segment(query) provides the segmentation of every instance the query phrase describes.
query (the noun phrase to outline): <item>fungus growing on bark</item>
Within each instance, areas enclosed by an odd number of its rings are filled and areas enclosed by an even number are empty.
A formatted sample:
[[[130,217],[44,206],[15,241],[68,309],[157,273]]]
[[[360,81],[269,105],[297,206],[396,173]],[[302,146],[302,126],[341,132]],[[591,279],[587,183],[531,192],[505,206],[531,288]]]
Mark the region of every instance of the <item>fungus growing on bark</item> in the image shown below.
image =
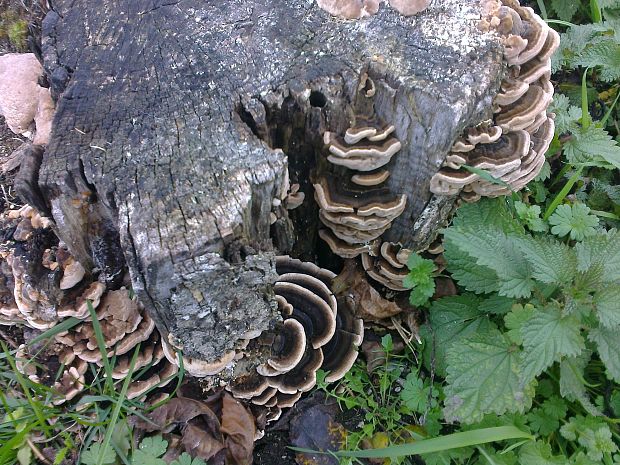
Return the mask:
[[[445,160],[443,167],[431,178],[430,191],[440,195],[454,195],[459,193],[466,202],[476,201],[480,196],[497,196],[521,189],[538,174],[544,163],[544,155],[553,137],[553,117],[546,114],[553,95],[553,86],[550,81],[551,67],[550,57],[559,44],[559,35],[548,26],[531,8],[521,6],[517,0],[490,1],[489,16],[482,21],[483,28],[494,29],[502,38],[504,46],[504,55],[509,67],[507,76],[501,84],[500,89],[494,100],[494,119],[486,134],[476,134],[477,129],[468,129],[465,136],[469,144],[475,147],[463,152],[463,142],[457,141]],[[460,168],[465,164],[481,169],[506,183],[511,187],[491,183],[472,173],[466,172]]]
[[[275,329],[251,341],[247,350],[256,348],[268,351],[265,362],[255,367],[255,372],[234,379],[228,387],[234,396],[271,409],[275,412],[279,409],[292,406],[302,393],[310,390],[316,383],[316,371],[320,368],[333,370],[329,379],[337,380],[348,370],[355,359],[363,333],[362,320],[355,319],[348,309],[337,302],[331,290],[331,280],[336,276],[332,272],[287,256],[281,256],[276,258],[276,270],[280,276],[274,287],[277,302],[283,321]]]
[[[376,139],[376,136],[365,141],[361,140],[354,145],[349,144],[342,138],[330,132],[324,132],[324,142],[328,147],[329,152],[328,161],[334,164],[346,167],[350,169],[361,171],[372,171],[386,165],[396,153],[400,150],[402,146],[399,140],[395,138]]]

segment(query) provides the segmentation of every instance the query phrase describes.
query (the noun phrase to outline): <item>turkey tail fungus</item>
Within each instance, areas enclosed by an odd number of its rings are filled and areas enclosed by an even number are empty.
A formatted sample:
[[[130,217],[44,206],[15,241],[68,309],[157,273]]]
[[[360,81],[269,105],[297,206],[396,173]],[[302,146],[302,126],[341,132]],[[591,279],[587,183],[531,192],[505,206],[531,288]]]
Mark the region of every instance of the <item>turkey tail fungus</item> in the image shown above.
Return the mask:
[[[66,369],[56,387],[66,401],[76,395],[84,382],[84,362],[100,363],[103,356],[118,355],[117,378],[126,375],[128,352],[140,342],[139,366],[153,366],[130,396],[139,397],[152,386],[173,375],[182,361],[188,373],[198,377],[216,376],[235,396],[267,409],[272,420],[314,386],[319,367],[329,372],[328,381],[340,379],[353,363],[364,332],[360,317],[380,303],[382,316],[396,314],[401,290],[409,254],[426,250],[441,261],[441,246],[433,242],[459,201],[502,195],[521,188],[541,170],[554,128],[553,115],[546,112],[554,90],[550,80],[550,59],[559,38],[535,13],[515,0],[440,0],[415,2],[362,0],[349,2],[282,0],[246,0],[214,1],[120,0],[116,2],[55,0],[43,23],[42,59],[57,109],[48,146],[31,150],[22,162],[16,185],[20,196],[40,211],[24,209],[1,219],[12,231],[2,250],[0,324],[25,324],[41,331],[72,315],[85,321],[56,337]],[[359,271],[356,292],[334,296],[332,279],[341,259],[352,260],[345,269]],[[91,301],[103,329],[107,353],[101,353],[95,342],[86,299]],[[464,164],[482,169],[505,182],[496,185],[465,169]],[[40,376],[24,365],[24,374]],[[354,301],[365,294],[367,303]],[[129,284],[137,299],[129,298]]]

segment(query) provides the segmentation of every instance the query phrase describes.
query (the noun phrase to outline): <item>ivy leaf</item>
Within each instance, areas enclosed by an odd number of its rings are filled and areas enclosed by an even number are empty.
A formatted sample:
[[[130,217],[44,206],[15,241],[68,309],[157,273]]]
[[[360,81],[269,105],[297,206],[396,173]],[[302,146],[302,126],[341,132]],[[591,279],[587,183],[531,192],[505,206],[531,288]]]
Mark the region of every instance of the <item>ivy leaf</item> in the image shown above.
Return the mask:
[[[573,357],[579,355],[585,348],[585,342],[580,333],[579,321],[575,317],[569,316],[563,316],[560,308],[548,307],[534,313],[532,317],[521,325],[521,335],[523,339],[523,377],[526,382],[532,380],[553,363],[566,356]]]
[[[444,416],[449,421],[459,421],[463,423],[473,423],[481,420],[486,413],[501,415],[506,412],[523,411],[531,399],[532,392],[524,392],[520,378],[520,355],[509,339],[496,330],[474,335],[451,344],[447,352],[447,369]]]
[[[598,327],[591,330],[588,335],[588,339],[596,344],[599,355],[606,367],[609,374],[613,380],[620,383],[620,357],[617,355],[620,354],[620,339],[618,336],[619,327],[612,329]]]
[[[559,237],[563,237],[569,234],[572,240],[582,241],[587,237],[596,234],[595,228],[599,222],[597,217],[589,214],[590,210],[586,205],[580,204],[571,205],[559,205],[549,219],[549,223],[553,225],[551,232]]]
[[[102,457],[102,461],[99,461],[99,456],[101,451],[102,445],[98,443],[91,443],[88,449],[81,454],[81,462],[87,465],[106,464],[104,465],[113,464],[116,462],[116,454],[111,447],[107,447],[104,452]]]
[[[552,239],[526,237],[519,242],[519,246],[524,255],[531,266],[533,277],[541,282],[551,284],[566,284],[572,281],[575,275],[577,261],[575,252],[565,244]]]

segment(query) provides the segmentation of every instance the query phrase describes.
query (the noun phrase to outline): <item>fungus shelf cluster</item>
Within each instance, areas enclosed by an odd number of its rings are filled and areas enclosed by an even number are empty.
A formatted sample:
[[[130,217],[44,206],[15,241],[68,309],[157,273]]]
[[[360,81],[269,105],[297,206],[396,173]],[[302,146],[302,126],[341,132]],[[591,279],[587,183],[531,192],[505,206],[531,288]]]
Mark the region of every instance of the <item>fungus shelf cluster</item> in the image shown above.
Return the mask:
[[[94,280],[92,272],[85,269],[69,252],[66,246],[56,238],[50,227],[52,222],[38,213],[34,208],[27,205],[17,210],[10,210],[1,217],[2,230],[9,232],[0,250],[0,325],[20,324],[38,330],[48,330],[70,316],[83,321],[70,329],[57,334],[45,352],[47,363],[38,363],[29,346],[21,345],[17,352],[17,368],[32,381],[50,385],[56,394],[52,402],[58,405],[74,398],[85,389],[88,362],[103,366],[102,359],[116,356],[113,379],[124,379],[129,373],[129,363],[135,347],[140,343],[140,349],[134,369],[134,379],[127,393],[128,398],[138,398],[153,386],[163,387],[172,379],[178,369],[164,358],[160,335],[151,319],[136,299],[125,289],[107,291],[104,283]],[[92,305],[100,325],[107,352],[102,354],[98,345],[87,302]],[[58,378],[48,367],[63,367]]]
[[[331,284],[335,274],[310,263],[284,256],[276,258],[276,270],[280,276],[274,288],[278,305],[283,321],[275,330],[261,335],[249,343],[247,350],[268,351],[267,359],[249,374],[236,378],[229,386],[230,391],[236,397],[266,408],[268,421],[273,421],[280,416],[282,408],[290,407],[306,392],[316,385],[316,373],[319,368],[329,372],[325,381],[332,382],[342,378],[354,363],[363,337],[363,321],[355,318],[344,302],[338,302],[331,289]]]
[[[391,224],[405,210],[407,199],[406,194],[394,194],[385,185],[391,174],[386,166],[402,147],[401,143],[393,134],[396,126],[382,122],[375,113],[370,115],[356,114],[354,123],[342,136],[329,132],[324,132],[324,142],[328,151],[327,160],[335,167],[345,167],[344,174],[339,171],[337,176],[321,176],[314,185],[315,198],[319,206],[319,218],[325,228],[319,229],[319,235],[336,255],[349,259],[361,256],[362,265],[371,278],[389,289],[403,292],[403,280],[409,271],[405,268],[410,251],[390,242],[381,242],[381,235],[390,228]],[[359,97],[370,103],[376,92],[376,85],[364,72],[358,87]]]
[[[544,22],[531,8],[521,6],[517,0],[490,0],[487,5],[489,15],[481,20],[480,27],[484,30],[494,30],[501,36],[504,47],[504,56],[508,66],[508,71],[493,102],[494,116],[492,121],[467,129],[461,138],[456,141],[438,173],[431,180],[430,191],[440,195],[451,195],[460,194],[465,201],[476,201],[482,196],[494,197],[520,190],[540,172],[545,160],[545,154],[554,136],[554,115],[546,112],[553,95],[553,86],[550,81],[551,67],[551,56],[559,44],[559,35]],[[495,184],[483,179],[478,175],[463,169],[463,165],[483,169],[509,186]]]

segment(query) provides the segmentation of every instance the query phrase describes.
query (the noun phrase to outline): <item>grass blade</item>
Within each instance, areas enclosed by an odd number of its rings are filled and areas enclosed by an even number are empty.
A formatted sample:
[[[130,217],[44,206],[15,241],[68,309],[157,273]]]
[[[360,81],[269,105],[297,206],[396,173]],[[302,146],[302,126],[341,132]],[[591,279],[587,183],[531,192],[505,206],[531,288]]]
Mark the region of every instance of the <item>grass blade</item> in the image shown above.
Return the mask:
[[[580,166],[567,182],[560,192],[556,196],[545,212],[543,219],[548,220],[551,215],[568,194],[581,175],[584,166]]]
[[[383,458],[388,457],[392,458],[413,455],[419,455],[476,445],[512,439],[533,439],[534,437],[528,433],[524,432],[513,426],[502,426],[504,427],[485,428],[481,429],[455,433],[440,437],[422,440],[412,443],[404,444],[378,449],[372,449],[357,451],[338,451],[333,453],[339,457],[368,458]],[[317,453],[317,451],[312,451],[307,449],[295,448],[290,448],[300,452],[306,452]]]

